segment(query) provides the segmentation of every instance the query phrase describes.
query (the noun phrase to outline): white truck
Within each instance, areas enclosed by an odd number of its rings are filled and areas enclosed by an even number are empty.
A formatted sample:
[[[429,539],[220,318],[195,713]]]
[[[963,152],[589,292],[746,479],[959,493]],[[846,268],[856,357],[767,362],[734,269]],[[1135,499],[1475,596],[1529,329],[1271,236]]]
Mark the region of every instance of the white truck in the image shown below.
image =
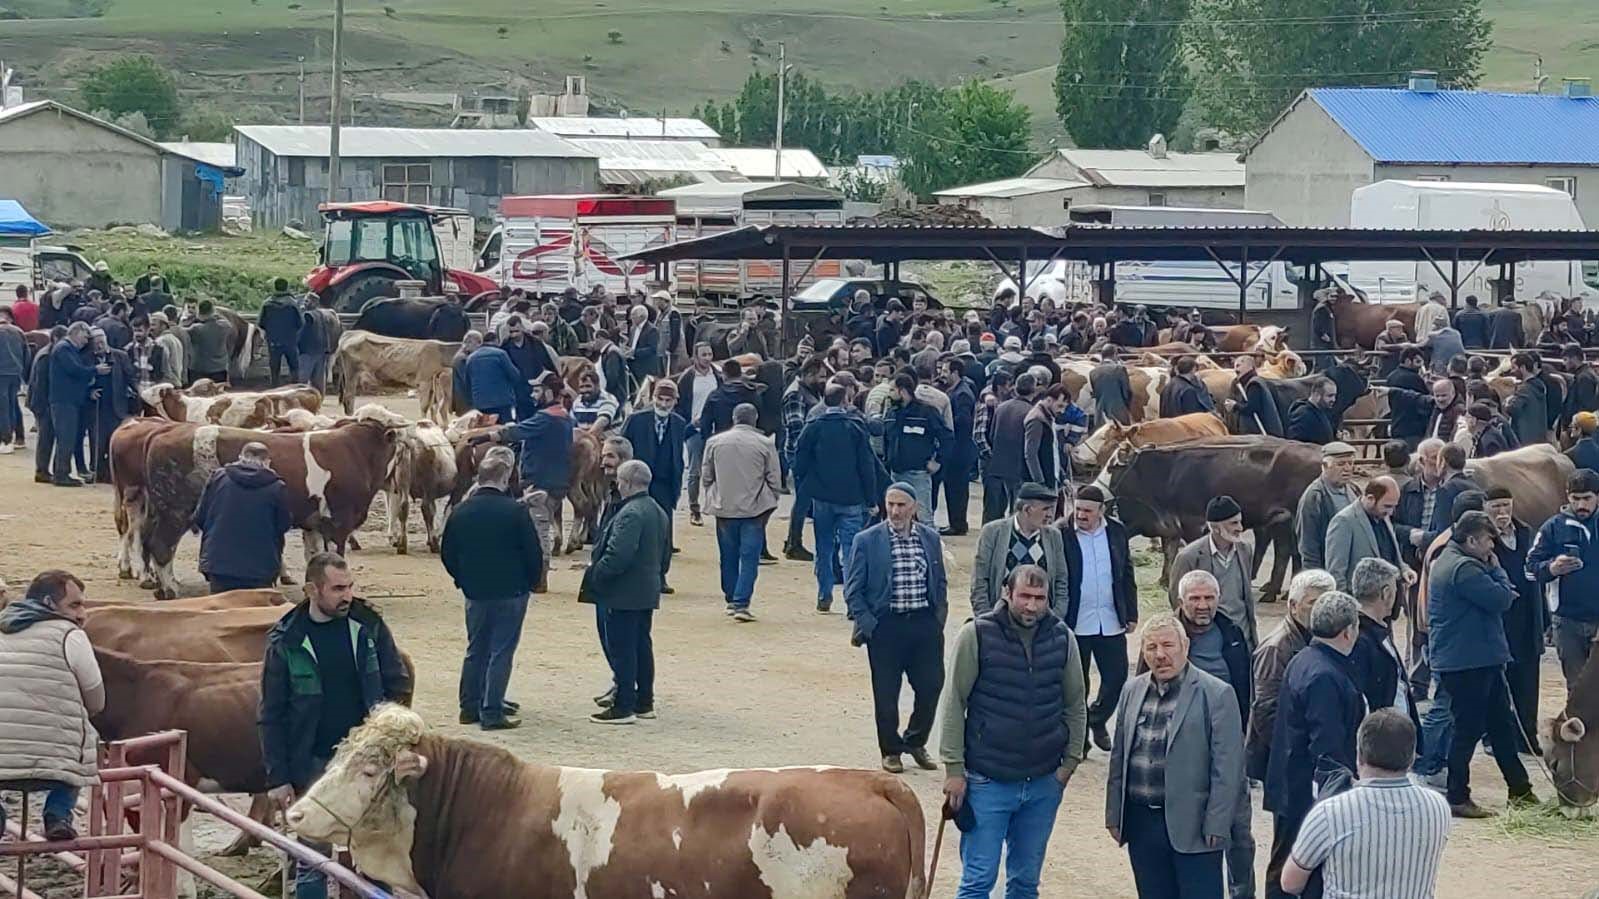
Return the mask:
[[[1351,201],[1351,226],[1358,228],[1468,230],[1587,230],[1573,198],[1562,190],[1528,184],[1386,180],[1353,190]],[[1428,262],[1350,262],[1346,268],[1348,284],[1375,302],[1398,303],[1414,302],[1435,291],[1447,294],[1452,260],[1438,259],[1443,275]],[[1576,296],[1586,289],[1583,262],[1548,260],[1522,263],[1515,270],[1514,296],[1527,300],[1546,290],[1560,296]],[[1498,266],[1477,266],[1477,260],[1461,258],[1459,295],[1476,294],[1485,305],[1493,302],[1500,273]]]
[[[8,301],[17,286],[26,286],[35,291],[54,281],[85,281],[92,273],[92,264],[73,247],[40,243],[51,233],[49,227],[35,219],[15,200],[0,200],[0,302]]]
[[[654,270],[647,264],[619,259],[621,255],[670,243],[676,238],[676,203],[670,199],[605,195],[504,196],[495,226],[478,255],[475,272],[498,283],[504,292],[519,288],[531,295],[552,296],[571,286],[584,294],[600,285],[616,295],[647,285]]]
[[[843,194],[828,189],[797,182],[708,182],[662,190],[658,196],[674,200],[677,206],[678,237],[683,240],[709,236],[749,225],[842,225],[845,221]],[[674,263],[673,274],[677,292],[702,298],[736,301],[757,294],[780,295],[783,287],[781,262],[766,260],[687,260]],[[793,259],[790,264],[790,293],[797,293],[821,279],[843,277],[850,266],[836,259]]]

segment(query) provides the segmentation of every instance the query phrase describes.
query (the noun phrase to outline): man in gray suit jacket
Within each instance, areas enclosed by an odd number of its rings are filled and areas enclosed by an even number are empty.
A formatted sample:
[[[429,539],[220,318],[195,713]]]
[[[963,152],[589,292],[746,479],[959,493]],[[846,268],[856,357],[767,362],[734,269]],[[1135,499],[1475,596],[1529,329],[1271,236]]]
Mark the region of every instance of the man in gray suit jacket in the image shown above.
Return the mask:
[[[1139,632],[1139,646],[1149,671],[1132,678],[1123,690],[1107,776],[1106,823],[1113,840],[1127,846],[1140,899],[1223,899],[1223,851],[1228,845],[1237,803],[1245,796],[1243,734],[1237,700],[1230,686],[1188,663],[1188,634],[1175,614],[1161,612],[1147,620]]]
[[[1251,648],[1258,644],[1255,593],[1252,580],[1253,564],[1253,547],[1243,539],[1242,510],[1232,496],[1213,497],[1206,508],[1208,534],[1184,546],[1175,557],[1169,576],[1169,598],[1174,609],[1179,605],[1178,585],[1184,575],[1194,570],[1205,570],[1215,578],[1219,586],[1219,609],[1243,630]]]
[[[1398,484],[1390,476],[1379,476],[1368,481],[1357,502],[1352,503],[1333,516],[1326,533],[1324,567],[1334,577],[1340,591],[1347,592],[1354,568],[1363,559],[1371,557],[1380,558],[1405,571],[1407,580],[1413,579],[1400,554],[1401,548],[1408,541],[1409,527],[1396,528],[1391,519],[1400,497]]]
[[[1356,450],[1344,442],[1332,442],[1322,447],[1322,475],[1307,487],[1299,502],[1295,523],[1302,570],[1326,568],[1323,562],[1326,532],[1333,516],[1354,501],[1356,493],[1349,481],[1353,473]]]
[[[1050,611],[1059,618],[1065,618],[1072,581],[1061,532],[1049,524],[1056,504],[1056,493],[1037,483],[1027,483],[1020,487],[1013,516],[984,524],[979,536],[971,579],[970,596],[973,617],[985,615],[1004,599],[1004,590],[1011,572],[1020,565],[1031,564],[1043,568],[1050,577]]]

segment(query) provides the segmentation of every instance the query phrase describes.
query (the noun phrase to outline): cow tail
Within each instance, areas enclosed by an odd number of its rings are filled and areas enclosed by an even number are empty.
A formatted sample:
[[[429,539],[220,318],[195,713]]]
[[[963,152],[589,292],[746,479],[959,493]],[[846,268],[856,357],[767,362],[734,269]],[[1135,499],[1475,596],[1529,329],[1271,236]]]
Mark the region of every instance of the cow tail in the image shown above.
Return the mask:
[[[354,392],[356,387],[351,354],[341,348],[334,355],[333,371],[329,373],[335,383],[330,385],[337,388],[342,410],[347,415],[351,414],[356,396]]]
[[[927,899],[934,872],[927,869],[924,815],[919,800],[911,789],[898,779],[893,779],[884,785],[883,796],[895,809],[903,823],[909,856],[907,885],[905,899]]]

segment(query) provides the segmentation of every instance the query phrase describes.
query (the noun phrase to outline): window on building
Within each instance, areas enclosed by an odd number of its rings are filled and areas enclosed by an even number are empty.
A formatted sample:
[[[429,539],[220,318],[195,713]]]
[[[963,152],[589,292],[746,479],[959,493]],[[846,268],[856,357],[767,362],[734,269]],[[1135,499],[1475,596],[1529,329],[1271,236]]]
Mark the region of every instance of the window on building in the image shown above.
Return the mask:
[[[1428,182],[1446,182],[1450,180],[1449,175],[1419,175],[1413,180]]]
[[[1167,205],[1166,195],[1162,193],[1151,192],[1148,196],[1147,205],[1153,207],[1163,207]]]
[[[1574,199],[1576,198],[1577,188],[1577,179],[1573,176],[1557,176],[1544,178],[1545,185],[1564,192]]]
[[[382,165],[383,191],[383,198],[388,201],[421,204],[429,203],[432,182],[430,163],[419,164],[386,164]]]
[[[305,158],[289,158],[287,162],[287,181],[289,187],[305,187]]]

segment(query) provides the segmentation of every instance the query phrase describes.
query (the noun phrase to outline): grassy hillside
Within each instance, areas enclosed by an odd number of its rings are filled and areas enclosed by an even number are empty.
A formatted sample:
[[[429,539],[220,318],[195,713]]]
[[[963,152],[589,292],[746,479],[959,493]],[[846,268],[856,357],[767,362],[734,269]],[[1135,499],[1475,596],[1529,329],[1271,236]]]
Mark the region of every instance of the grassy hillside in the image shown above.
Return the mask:
[[[1040,144],[1060,137],[1051,85],[1061,31],[1059,7],[1045,0],[543,0],[531,4],[509,0],[348,0],[349,75],[359,123],[403,114],[392,106],[377,106],[371,96],[384,91],[497,89],[518,82],[549,88],[568,73],[588,74],[591,96],[608,109],[685,112],[703,99],[731,95],[753,68],[773,69],[780,39],[792,64],[836,88],[873,88],[910,78],[949,81],[964,77],[998,78],[1033,108]],[[309,120],[325,119],[331,7],[329,0],[211,0],[197,5],[155,0],[0,0],[0,58],[19,67],[35,94],[72,99],[77,74],[109,52],[151,52],[175,65],[186,97],[240,111],[254,120],[289,120],[295,115],[297,56],[306,57]],[[1599,76],[1599,23],[1592,0],[1484,0],[1496,24],[1496,46],[1486,65],[1489,85],[1527,90],[1538,54],[1555,90],[1561,75]],[[439,112],[415,111],[406,120],[437,123]]]

